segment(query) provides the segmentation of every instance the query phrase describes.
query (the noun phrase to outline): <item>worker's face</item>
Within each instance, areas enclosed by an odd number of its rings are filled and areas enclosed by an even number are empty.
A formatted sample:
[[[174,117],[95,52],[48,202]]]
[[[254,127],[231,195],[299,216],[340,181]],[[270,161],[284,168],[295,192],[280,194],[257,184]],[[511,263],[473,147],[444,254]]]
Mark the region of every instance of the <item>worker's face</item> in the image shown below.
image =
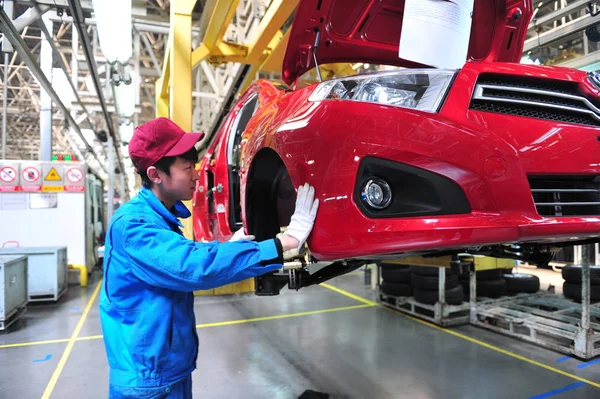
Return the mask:
[[[177,157],[175,161],[170,168],[170,176],[161,171],[158,171],[161,181],[159,185],[159,188],[164,197],[174,202],[180,200],[191,200],[196,187],[196,182],[198,179],[198,175],[195,169],[195,163],[192,161],[184,160],[183,158]]]

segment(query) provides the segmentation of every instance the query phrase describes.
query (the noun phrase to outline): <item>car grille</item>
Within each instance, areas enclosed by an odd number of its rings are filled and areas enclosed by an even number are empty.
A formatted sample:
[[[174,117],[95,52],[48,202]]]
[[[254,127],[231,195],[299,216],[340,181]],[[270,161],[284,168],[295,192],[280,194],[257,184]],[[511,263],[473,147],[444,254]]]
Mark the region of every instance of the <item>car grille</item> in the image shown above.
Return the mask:
[[[594,126],[600,126],[600,109],[580,92],[576,82],[569,82],[518,76],[483,74],[478,79],[469,109],[490,112],[541,119],[567,123]]]
[[[542,216],[595,216],[600,215],[600,176],[528,176],[530,186],[537,211]]]

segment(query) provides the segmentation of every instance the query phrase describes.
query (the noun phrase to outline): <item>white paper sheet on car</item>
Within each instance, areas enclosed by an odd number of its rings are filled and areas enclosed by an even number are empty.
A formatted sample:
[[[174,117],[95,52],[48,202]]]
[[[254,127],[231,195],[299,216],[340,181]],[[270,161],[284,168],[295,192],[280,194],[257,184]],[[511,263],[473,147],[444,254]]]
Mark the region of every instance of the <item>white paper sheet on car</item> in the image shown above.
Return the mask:
[[[402,29],[399,48],[399,57],[408,60],[439,68],[459,68],[463,66],[467,58],[472,20],[472,14],[474,0],[406,0],[405,4]]]

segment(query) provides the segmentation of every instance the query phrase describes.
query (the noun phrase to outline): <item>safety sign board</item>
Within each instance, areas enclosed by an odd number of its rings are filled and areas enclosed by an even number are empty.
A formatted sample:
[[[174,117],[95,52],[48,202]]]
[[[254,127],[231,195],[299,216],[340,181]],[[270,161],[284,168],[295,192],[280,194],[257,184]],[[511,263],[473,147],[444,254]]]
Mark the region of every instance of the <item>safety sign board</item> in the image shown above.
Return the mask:
[[[33,182],[38,182],[40,177],[40,172],[37,168],[33,167],[27,167],[22,169],[22,176],[24,180],[25,181],[30,183]]]
[[[65,191],[74,192],[82,192],[85,190],[84,183],[84,178],[85,174],[82,168],[78,166],[70,166],[64,165],[64,172],[65,170],[64,176],[66,177],[65,186]]]
[[[0,192],[9,192],[18,191],[19,181],[19,165],[17,164],[0,163]]]
[[[41,191],[42,187],[41,177],[41,173],[39,164],[22,164],[21,167],[20,183],[21,191],[36,192]]]
[[[85,192],[86,178],[86,171],[84,162],[60,161],[42,161],[20,160],[14,161],[2,160],[0,163],[0,192]]]
[[[45,178],[46,181],[61,181],[62,179],[54,167],[52,167],[48,173]]]
[[[43,162],[42,165],[42,176],[44,176],[43,180],[42,189],[43,192],[60,192],[64,191],[63,174],[63,166],[55,162]]]
[[[10,166],[3,166],[0,170],[0,180],[1,180],[5,183],[11,183],[15,181],[17,177],[17,174],[16,169]]]

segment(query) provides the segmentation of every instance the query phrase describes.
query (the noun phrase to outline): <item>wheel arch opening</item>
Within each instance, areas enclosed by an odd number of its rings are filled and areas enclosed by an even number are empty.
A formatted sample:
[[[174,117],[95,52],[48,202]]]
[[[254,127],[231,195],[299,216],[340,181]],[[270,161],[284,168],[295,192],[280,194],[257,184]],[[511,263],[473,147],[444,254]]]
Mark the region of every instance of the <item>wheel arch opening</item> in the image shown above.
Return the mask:
[[[273,238],[281,231],[281,227],[287,226],[294,211],[295,207],[296,193],[288,171],[281,157],[273,150],[269,148],[263,148],[256,155],[250,168],[246,185],[246,220],[249,234],[255,235],[257,241]]]

